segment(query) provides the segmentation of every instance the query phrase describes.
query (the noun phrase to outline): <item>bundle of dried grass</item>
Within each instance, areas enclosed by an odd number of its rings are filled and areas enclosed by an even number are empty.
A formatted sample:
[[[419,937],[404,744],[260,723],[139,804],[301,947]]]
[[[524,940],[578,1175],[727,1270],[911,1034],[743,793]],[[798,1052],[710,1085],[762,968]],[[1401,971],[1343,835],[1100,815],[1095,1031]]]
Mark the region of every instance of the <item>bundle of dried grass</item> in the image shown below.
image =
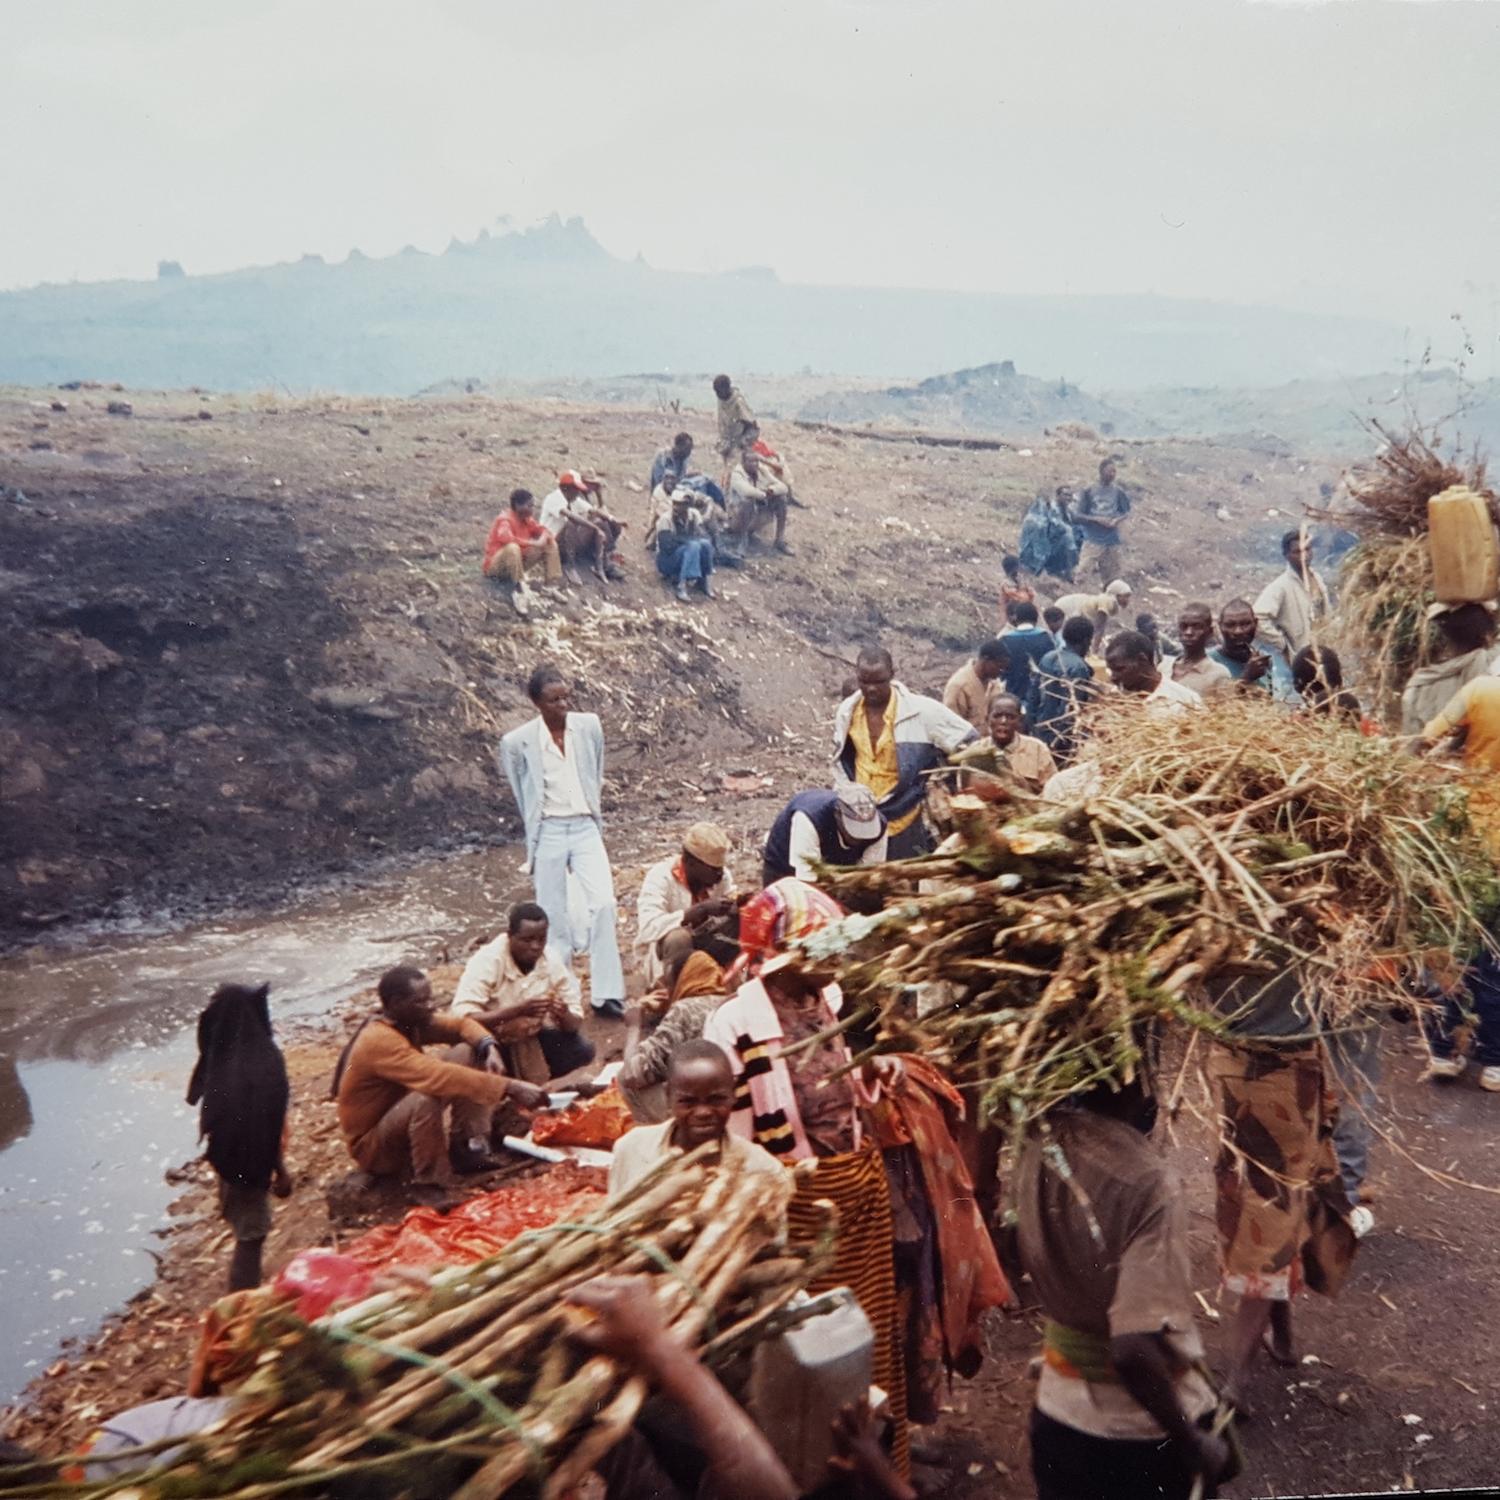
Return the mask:
[[[1494,511],[1498,500],[1486,483],[1486,465],[1475,454],[1466,460],[1447,458],[1438,450],[1436,434],[1416,428],[1400,437],[1374,420],[1368,426],[1382,446],[1374,458],[1353,468],[1345,478],[1353,508],[1311,512],[1316,518],[1357,533],[1361,540],[1344,559],[1339,578],[1340,605],[1335,628],[1338,643],[1357,668],[1373,710],[1390,724],[1398,723],[1401,693],[1412,672],[1432,661],[1436,645],[1425,617],[1433,598],[1431,561],[1428,549],[1428,501],[1453,486],[1463,485],[1486,497]]]
[[[1399,539],[1425,536],[1428,529],[1427,501],[1454,485],[1464,485],[1495,500],[1486,483],[1486,465],[1476,456],[1463,463],[1445,457],[1435,448],[1436,435],[1416,428],[1399,437],[1375,420],[1368,425],[1383,446],[1373,459],[1355,466],[1346,477],[1346,488],[1357,509],[1326,514],[1365,538]]]
[[[1020,798],[997,804],[955,797],[956,838],[934,857],[826,873],[833,894],[848,900],[878,892],[887,904],[877,916],[851,916],[805,942],[808,960],[828,965],[878,1019],[876,1050],[935,1051],[963,1080],[981,1088],[984,1113],[1022,1124],[1079,1090],[1131,1076],[1146,1027],[1157,1020],[1218,1032],[1226,1021],[1203,994],[1209,980],[1291,972],[1330,1028],[1404,997],[1400,971],[1426,948],[1465,955],[1481,943],[1500,894],[1491,864],[1468,818],[1465,789],[1445,773],[1323,717],[1293,718],[1274,705],[1246,696],[1207,712],[1164,716],[1119,701],[1096,710],[1092,785],[1082,800],[1060,805]]]

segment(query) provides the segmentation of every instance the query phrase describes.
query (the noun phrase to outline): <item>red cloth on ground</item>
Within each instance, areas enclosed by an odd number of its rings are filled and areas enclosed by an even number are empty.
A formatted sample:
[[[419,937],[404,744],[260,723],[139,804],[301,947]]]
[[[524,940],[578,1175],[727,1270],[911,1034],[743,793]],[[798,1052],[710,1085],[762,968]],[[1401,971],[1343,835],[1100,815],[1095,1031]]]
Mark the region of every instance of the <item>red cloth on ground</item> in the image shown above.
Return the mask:
[[[523,1232],[589,1213],[605,1201],[603,1169],[586,1168],[567,1162],[556,1164],[543,1173],[468,1200],[448,1214],[429,1208],[413,1208],[398,1224],[377,1226],[344,1248],[346,1255],[372,1268],[389,1265],[426,1267],[477,1262],[498,1252]]]

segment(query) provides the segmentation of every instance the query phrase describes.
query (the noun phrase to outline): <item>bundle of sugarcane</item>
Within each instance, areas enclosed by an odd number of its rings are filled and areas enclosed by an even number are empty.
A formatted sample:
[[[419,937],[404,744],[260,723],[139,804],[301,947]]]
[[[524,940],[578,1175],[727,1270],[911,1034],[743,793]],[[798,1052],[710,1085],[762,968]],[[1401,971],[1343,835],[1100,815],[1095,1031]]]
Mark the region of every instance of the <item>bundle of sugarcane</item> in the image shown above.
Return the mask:
[[[164,1462],[129,1479],[49,1487],[48,1493],[164,1500],[179,1496],[444,1496],[480,1500],[516,1492],[555,1498],[574,1486],[629,1428],[646,1394],[641,1380],[568,1336],[590,1315],[567,1301],[570,1290],[601,1274],[642,1276],[674,1336],[710,1360],[747,1345],[786,1316],[786,1305],[817,1269],[828,1245],[800,1252],[778,1247],[779,1230],[792,1189],[791,1175],[731,1173],[710,1165],[702,1149],[658,1169],[620,1200],[586,1219],[524,1234],[489,1261],[439,1273],[422,1297],[380,1294],[309,1326],[284,1312],[268,1312],[261,1332],[266,1352],[225,1419]]]
[[[852,915],[802,942],[806,961],[830,970],[878,1025],[873,1051],[935,1051],[960,1080],[979,1087],[984,1114],[1023,1123],[1072,1093],[1133,1075],[1148,1024],[1161,1021],[1217,1032],[1227,1021],[1207,989],[1211,981],[1244,978],[1250,990],[1289,971],[1330,1028],[1399,998],[1401,964],[1423,949],[1473,952],[1498,897],[1493,868],[1468,820],[1465,791],[1449,774],[1323,717],[1293,717],[1256,695],[1244,695],[1200,713],[1156,714],[1135,699],[1098,705],[1078,799],[1054,804],[1014,795],[996,804],[963,795],[952,800],[956,834],[932,856],[884,865],[824,871],[829,890],[845,900],[879,894],[886,904],[876,916]]]
[[[1450,488],[1461,485],[1485,497],[1494,511],[1497,499],[1487,485],[1485,464],[1476,456],[1460,463],[1438,451],[1436,435],[1416,428],[1402,436],[1373,421],[1369,429],[1382,445],[1376,457],[1351,469],[1345,483],[1354,507],[1311,512],[1316,518],[1354,532],[1361,539],[1346,556],[1340,570],[1337,639],[1359,667],[1359,677],[1373,698],[1373,708],[1389,722],[1396,722],[1401,693],[1412,672],[1430,662],[1436,645],[1426,620],[1426,608],[1433,602],[1432,569],[1428,543],[1428,501]]]

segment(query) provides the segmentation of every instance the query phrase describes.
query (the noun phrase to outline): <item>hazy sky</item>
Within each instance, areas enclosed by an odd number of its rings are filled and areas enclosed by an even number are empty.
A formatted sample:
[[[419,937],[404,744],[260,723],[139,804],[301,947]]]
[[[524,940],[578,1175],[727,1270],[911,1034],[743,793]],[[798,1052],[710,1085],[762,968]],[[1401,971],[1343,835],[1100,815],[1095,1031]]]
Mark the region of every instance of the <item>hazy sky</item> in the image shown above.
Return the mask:
[[[471,0],[244,0],[52,0],[4,7],[0,56],[1,285],[152,275],[159,256],[199,273],[318,254],[388,253],[410,242],[431,250],[499,221],[580,214],[610,251],[685,270],[769,263],[787,280],[1050,292],[1153,292],[1263,301],[1432,322],[1461,307],[1477,337],[1492,340],[1500,289],[1500,3],[1229,0],[758,0]]]

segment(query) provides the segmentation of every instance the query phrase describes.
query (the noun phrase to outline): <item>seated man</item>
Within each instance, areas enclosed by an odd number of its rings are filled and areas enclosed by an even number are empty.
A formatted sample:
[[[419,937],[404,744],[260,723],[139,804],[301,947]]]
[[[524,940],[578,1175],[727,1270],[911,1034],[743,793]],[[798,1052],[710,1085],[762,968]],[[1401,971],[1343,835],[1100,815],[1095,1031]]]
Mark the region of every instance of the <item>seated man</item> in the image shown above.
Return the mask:
[[[701,1145],[716,1141],[723,1166],[735,1171],[784,1173],[781,1163],[764,1148],[731,1132],[728,1127],[735,1100],[734,1074],[730,1058],[717,1044],[701,1038],[683,1043],[672,1058],[669,1078],[670,1118],[658,1124],[639,1126],[629,1131],[614,1145],[608,1179],[608,1198],[614,1202],[669,1154],[690,1151]]]
[[[644,1124],[661,1122],[668,1116],[667,1084],[673,1057],[683,1044],[700,1039],[709,1016],[725,1001],[727,988],[724,968],[706,953],[697,950],[689,956],[663,998],[628,1002],[625,1011],[626,1030],[618,1086],[636,1122]],[[658,1012],[666,1010],[649,1033],[646,1028],[647,1010]]]
[[[698,471],[691,463],[695,440],[687,432],[678,432],[670,446],[659,449],[653,460],[648,489],[653,494],[669,473],[674,477],[678,486],[708,496],[721,510],[725,504],[724,490],[715,481]]]
[[[669,471],[653,489],[651,497],[651,518],[645,539],[648,550],[655,550],[658,534],[672,526],[675,506],[686,504],[690,531],[696,535],[705,535],[714,543],[716,560],[721,552],[720,536],[725,523],[724,514],[704,492],[690,488]]]
[[[532,493],[518,488],[510,496],[508,509],[495,520],[487,540],[483,564],[483,575],[500,583],[507,591],[516,613],[524,618],[529,612],[530,598],[525,579],[526,572],[541,569],[545,583],[555,583],[561,579],[562,572],[557,540],[536,518]]]
[[[734,879],[725,867],[731,843],[727,834],[715,824],[700,822],[687,829],[679,855],[661,860],[647,870],[638,896],[636,945],[648,987],[670,991],[685,961],[695,951],[704,952],[726,967],[738,956],[738,923]]]
[[[503,1075],[497,1042],[477,1021],[436,1010],[429,978],[416,967],[398,966],[384,974],[377,985],[382,1010],[365,1021],[340,1056],[333,1087],[340,1129],[351,1156],[362,1170],[377,1177],[411,1178],[418,1186],[418,1199],[439,1197],[450,1167],[450,1136],[460,1169],[481,1165],[496,1107],[505,1099],[525,1109],[545,1105],[546,1092],[526,1082]],[[424,1055],[424,1046],[445,1043],[449,1049],[442,1060]],[[444,1118],[451,1111],[451,1128]]]
[[[838,867],[882,863],[887,855],[886,822],[871,791],[861,783],[848,782],[835,789],[817,789],[798,793],[783,807],[770,828],[763,853],[762,886],[768,886],[788,876],[816,885],[815,861]]]
[[[468,960],[454,995],[451,1011],[479,1022],[500,1044],[508,1074],[539,1085],[590,1063],[596,1055],[594,1045],[582,1035],[581,989],[572,971],[546,950],[549,931],[547,913],[534,902],[522,902],[510,908],[506,932],[476,951]]]
[[[761,460],[753,450],[746,450],[732,471],[730,480],[729,531],[741,547],[745,546],[773,521],[775,526],[773,545],[778,552],[790,555],[792,550],[785,540],[788,499],[790,492],[787,486],[761,467]]]
[[[681,602],[690,602],[689,584],[696,584],[705,598],[714,598],[711,580],[717,552],[702,507],[707,502],[691,492],[675,490],[675,480],[668,476],[657,492],[659,509],[653,517],[652,535],[659,574],[674,585],[675,597]]]
[[[618,580],[624,576],[612,556],[624,527],[602,506],[602,483],[576,471],[566,470],[558,475],[558,486],[542,500],[540,521],[557,541],[561,565],[574,583],[580,581],[573,567],[578,560],[587,560],[597,578]]]
[[[1011,781],[1023,791],[1033,795],[1038,794],[1058,769],[1050,750],[1041,740],[1021,733],[1022,715],[1019,700],[1011,693],[996,694],[991,703],[987,738],[962,750],[956,760],[966,769],[986,773],[966,788],[983,798],[986,794],[986,776]]]

